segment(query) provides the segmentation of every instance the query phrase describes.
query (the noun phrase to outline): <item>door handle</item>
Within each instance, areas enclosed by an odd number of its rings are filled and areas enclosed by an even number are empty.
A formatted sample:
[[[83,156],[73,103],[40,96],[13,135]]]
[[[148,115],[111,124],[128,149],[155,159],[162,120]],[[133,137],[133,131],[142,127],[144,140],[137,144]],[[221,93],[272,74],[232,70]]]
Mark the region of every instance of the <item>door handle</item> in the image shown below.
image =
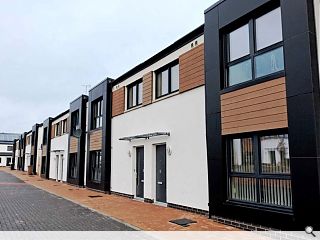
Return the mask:
[[[144,180],[141,180],[142,183],[144,183]]]
[[[162,185],[164,183],[162,182],[157,182],[157,184]]]

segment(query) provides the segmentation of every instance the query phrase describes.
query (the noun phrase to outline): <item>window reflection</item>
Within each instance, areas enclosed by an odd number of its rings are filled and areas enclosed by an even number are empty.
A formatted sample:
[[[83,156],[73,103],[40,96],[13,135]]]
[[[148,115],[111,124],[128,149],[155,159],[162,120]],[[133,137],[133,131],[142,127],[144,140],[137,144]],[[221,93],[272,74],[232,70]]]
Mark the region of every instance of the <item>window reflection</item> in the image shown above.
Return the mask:
[[[261,169],[263,173],[283,173],[290,174],[290,163],[289,152],[288,135],[275,135],[273,136],[265,136],[260,138],[261,144]]]
[[[232,172],[243,172],[252,173],[254,170],[253,150],[252,145],[252,138],[244,138],[240,139],[233,139],[232,142]]]

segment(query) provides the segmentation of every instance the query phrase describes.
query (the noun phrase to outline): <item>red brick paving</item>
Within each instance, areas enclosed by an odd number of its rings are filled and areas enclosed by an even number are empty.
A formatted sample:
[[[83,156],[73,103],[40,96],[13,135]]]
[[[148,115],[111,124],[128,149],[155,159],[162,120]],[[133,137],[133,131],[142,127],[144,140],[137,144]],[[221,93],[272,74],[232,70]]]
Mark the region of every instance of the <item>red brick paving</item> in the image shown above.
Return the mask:
[[[218,223],[204,216],[180,210],[160,206],[126,198],[124,197],[113,195],[109,195],[84,188],[80,188],[64,183],[60,183],[50,180],[46,180],[40,181],[40,176],[28,176],[26,172],[12,171],[7,168],[0,168],[0,170],[5,171],[34,186],[54,194],[70,200],[83,206],[87,207],[114,218],[146,231],[171,231],[175,230],[188,231],[233,231],[238,229]],[[168,222],[172,219],[186,218],[191,219],[197,222],[196,224],[192,224],[188,227],[182,227]],[[93,198],[89,198],[93,195],[100,195],[103,197]]]

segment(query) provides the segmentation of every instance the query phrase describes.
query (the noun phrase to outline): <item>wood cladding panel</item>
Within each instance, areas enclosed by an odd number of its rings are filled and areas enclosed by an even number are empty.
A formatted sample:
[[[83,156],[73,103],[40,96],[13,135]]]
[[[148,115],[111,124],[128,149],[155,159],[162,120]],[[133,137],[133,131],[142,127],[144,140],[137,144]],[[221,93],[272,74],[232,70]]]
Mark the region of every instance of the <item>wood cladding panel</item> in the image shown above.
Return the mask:
[[[204,57],[204,44],[202,44],[198,46],[183,54],[179,57],[179,90],[181,93],[192,89],[200,86],[204,85],[205,81]]]
[[[43,145],[42,150],[42,156],[46,156],[47,154],[47,146],[45,145]]]
[[[221,95],[221,115],[222,135],[234,134],[239,133],[265,130],[283,128],[288,128],[286,92],[285,78],[280,78],[252,86]]]
[[[55,127],[57,126],[53,125],[51,127],[51,138],[52,140],[55,136]]]
[[[112,93],[112,117],[119,115],[124,113],[125,107],[125,89],[126,88],[122,87],[121,88],[113,92]]]
[[[152,97],[153,87],[152,89],[153,83],[153,72],[149,72],[143,76],[143,105],[147,105],[152,103]]]
[[[78,139],[75,137],[70,137],[70,147],[69,152],[72,153],[77,153],[78,151]]]
[[[90,132],[90,151],[99,150],[103,149],[102,148],[102,130],[100,130],[96,131]]]

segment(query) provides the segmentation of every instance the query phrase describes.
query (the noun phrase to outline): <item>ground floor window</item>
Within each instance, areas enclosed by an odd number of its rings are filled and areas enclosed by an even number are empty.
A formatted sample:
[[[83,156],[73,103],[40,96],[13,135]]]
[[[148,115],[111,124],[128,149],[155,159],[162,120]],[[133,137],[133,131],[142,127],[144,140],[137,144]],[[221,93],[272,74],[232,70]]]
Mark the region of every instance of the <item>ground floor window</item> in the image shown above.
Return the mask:
[[[75,153],[71,153],[69,157],[69,168],[70,170],[69,169],[70,178],[77,178],[77,154]]]
[[[41,166],[41,174],[45,174],[46,170],[46,157],[44,156],[42,157]]]
[[[11,162],[11,158],[7,158],[6,166],[10,166]]]
[[[250,135],[230,138],[227,141],[228,177],[229,181],[229,200],[287,208],[292,208],[292,197],[289,149],[288,134],[265,135],[254,134]]]
[[[90,174],[89,172],[90,180],[92,181],[101,183],[101,168],[102,158],[101,151],[94,151],[90,152]]]

